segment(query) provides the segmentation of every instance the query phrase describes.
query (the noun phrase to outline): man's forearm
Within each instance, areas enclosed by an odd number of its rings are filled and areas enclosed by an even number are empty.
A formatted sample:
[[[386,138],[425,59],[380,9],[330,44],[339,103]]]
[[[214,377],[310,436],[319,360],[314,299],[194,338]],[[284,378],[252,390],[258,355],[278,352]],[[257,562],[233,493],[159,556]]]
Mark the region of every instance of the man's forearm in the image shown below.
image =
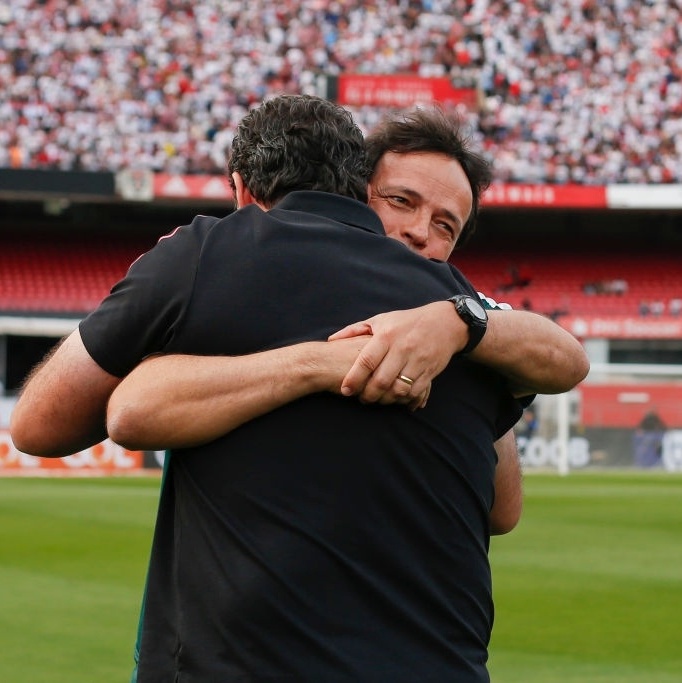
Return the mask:
[[[493,535],[507,534],[515,528],[521,517],[523,504],[522,471],[514,433],[510,430],[494,444],[498,459],[495,474],[495,498],[490,514],[490,530]]]
[[[148,358],[123,380],[110,399],[107,414],[107,427],[110,437],[119,444],[133,449],[156,449],[194,446],[218,438],[248,421],[278,408],[305,395],[321,391],[339,391],[341,379],[364,343],[361,338],[354,343],[336,344],[333,353],[327,342],[309,342],[249,355],[233,357],[171,355]]]
[[[19,450],[34,455],[48,457],[59,457],[71,454],[93,445],[106,438],[105,413],[107,400],[120,379],[106,372],[97,365],[85,349],[77,329],[59,345],[44,362],[34,369],[25,384],[11,416],[10,433],[15,445]]]
[[[470,355],[471,360],[492,367],[509,378],[515,395],[520,395],[536,393],[547,394],[561,393],[573,389],[589,372],[589,361],[583,346],[571,334],[546,317],[531,312],[511,310],[488,310],[489,319],[487,331],[480,344]]]

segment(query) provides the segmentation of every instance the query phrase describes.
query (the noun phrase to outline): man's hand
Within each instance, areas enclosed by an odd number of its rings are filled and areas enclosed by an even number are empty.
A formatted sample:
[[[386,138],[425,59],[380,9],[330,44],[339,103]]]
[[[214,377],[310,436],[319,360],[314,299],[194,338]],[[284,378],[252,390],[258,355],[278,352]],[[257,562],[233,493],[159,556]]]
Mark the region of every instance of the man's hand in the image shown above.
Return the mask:
[[[374,339],[369,333],[361,331],[368,328],[358,328],[357,336],[339,336],[329,340],[326,345],[324,361],[317,361],[321,377],[327,377],[332,381],[323,389],[347,396],[352,396],[358,393],[346,390],[344,385],[345,379],[350,370],[366,352],[367,345],[371,344]],[[396,387],[397,391],[385,393],[376,401],[386,405],[396,403],[407,406],[414,410],[425,404],[430,388],[430,381],[426,390],[417,394],[408,383],[402,382],[403,386]],[[364,396],[358,395],[360,402],[370,402]]]
[[[450,302],[440,301],[417,308],[381,314],[345,327],[329,337],[330,341],[371,334],[372,338],[364,347],[342,382],[341,391],[344,395],[358,395],[362,402],[406,403],[413,409],[425,406],[430,391],[431,382],[447,365],[454,353],[464,346],[468,337],[467,327],[455,313]]]

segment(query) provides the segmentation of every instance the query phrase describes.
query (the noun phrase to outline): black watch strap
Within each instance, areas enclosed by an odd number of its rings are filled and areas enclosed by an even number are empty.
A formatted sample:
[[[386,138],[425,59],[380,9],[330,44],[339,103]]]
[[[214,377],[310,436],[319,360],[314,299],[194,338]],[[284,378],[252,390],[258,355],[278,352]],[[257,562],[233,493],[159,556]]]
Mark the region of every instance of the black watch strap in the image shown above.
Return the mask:
[[[476,348],[483,338],[487,329],[488,316],[481,302],[472,296],[460,294],[449,298],[448,301],[452,302],[460,318],[467,324],[469,331],[469,340],[460,353],[465,354],[469,353]]]

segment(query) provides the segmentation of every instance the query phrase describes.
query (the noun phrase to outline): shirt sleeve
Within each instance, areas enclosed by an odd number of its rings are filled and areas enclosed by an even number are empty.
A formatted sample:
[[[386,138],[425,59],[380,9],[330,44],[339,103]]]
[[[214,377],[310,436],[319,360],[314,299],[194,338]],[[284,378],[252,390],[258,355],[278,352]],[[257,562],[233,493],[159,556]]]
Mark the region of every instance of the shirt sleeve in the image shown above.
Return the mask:
[[[511,305],[507,303],[503,302],[498,302],[493,298],[488,296],[484,293],[479,291],[477,293],[484,307],[489,310],[513,310]]]
[[[114,285],[110,293],[99,306],[80,323],[79,328],[84,345],[95,362],[106,371],[121,378],[129,373],[141,360],[150,354],[163,351],[172,339],[176,329],[185,314],[192,292],[202,245],[206,234],[216,219],[197,217],[191,225],[180,227],[160,239],[153,248],[138,258],[130,267],[125,277]]]
[[[523,397],[522,399],[516,399],[512,397],[506,397],[502,400],[495,426],[496,426],[497,438],[500,438],[510,430],[511,430],[518,421],[523,413],[523,409],[532,402],[534,396],[530,397]],[[531,399],[526,401],[529,398]]]

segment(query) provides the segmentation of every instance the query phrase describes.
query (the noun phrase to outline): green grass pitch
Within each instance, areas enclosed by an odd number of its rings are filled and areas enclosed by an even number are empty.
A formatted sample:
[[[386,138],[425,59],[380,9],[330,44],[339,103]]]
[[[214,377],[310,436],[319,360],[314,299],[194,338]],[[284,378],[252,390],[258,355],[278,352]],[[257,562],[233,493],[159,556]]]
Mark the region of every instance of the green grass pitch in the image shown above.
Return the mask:
[[[554,475],[527,475],[525,483],[526,498],[523,520],[512,534],[492,539],[491,552],[496,609],[490,667],[493,683],[681,683],[682,672],[682,475],[628,472],[609,474],[575,472],[564,478]]]
[[[4,641],[0,649],[0,680],[4,683],[128,683],[132,669],[134,641],[160,485],[159,478],[131,478],[108,477],[99,479],[0,479],[0,628]]]
[[[493,683],[680,683],[682,672],[682,474],[626,473],[573,473],[569,476],[527,474],[525,482],[526,501],[523,521],[511,535],[494,538],[491,547],[496,607],[490,666]],[[136,625],[159,490],[159,477],[125,478],[107,477],[99,479],[34,479],[0,478],[0,626],[3,636],[0,651],[0,681],[8,683],[128,683]]]

